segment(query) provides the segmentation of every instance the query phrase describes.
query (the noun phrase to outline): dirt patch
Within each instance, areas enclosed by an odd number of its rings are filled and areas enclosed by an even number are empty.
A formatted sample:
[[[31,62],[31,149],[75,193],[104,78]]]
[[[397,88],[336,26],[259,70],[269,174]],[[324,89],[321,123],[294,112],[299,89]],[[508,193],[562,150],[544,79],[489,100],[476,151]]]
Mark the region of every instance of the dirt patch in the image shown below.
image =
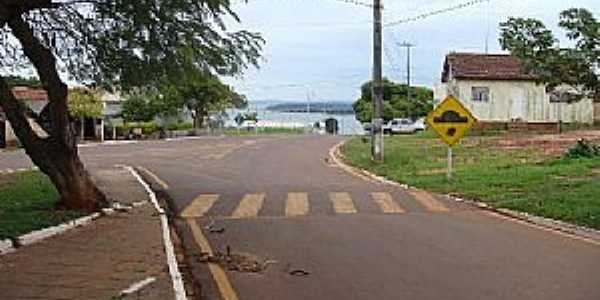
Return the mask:
[[[595,143],[600,142],[600,131],[585,130],[587,131],[574,131],[561,134],[528,135],[506,136],[491,141],[491,147],[498,148],[504,150],[521,150],[525,148],[535,149],[541,153],[544,157],[560,157],[572,146],[579,140],[584,139],[591,141]]]

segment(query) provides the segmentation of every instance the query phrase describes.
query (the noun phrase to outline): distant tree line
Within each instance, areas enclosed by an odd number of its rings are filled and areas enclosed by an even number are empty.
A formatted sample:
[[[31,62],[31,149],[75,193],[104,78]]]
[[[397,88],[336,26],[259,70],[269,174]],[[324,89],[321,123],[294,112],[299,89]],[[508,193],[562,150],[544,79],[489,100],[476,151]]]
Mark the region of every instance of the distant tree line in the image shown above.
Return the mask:
[[[385,78],[383,81],[384,96],[383,117],[386,122],[395,118],[410,118],[414,120],[426,116],[433,108],[433,91],[424,87],[412,87],[408,88],[406,84],[401,84],[395,83]],[[361,96],[353,105],[354,111],[356,115],[356,119],[362,122],[370,122],[373,115],[372,88],[372,82],[370,81],[361,86]]]

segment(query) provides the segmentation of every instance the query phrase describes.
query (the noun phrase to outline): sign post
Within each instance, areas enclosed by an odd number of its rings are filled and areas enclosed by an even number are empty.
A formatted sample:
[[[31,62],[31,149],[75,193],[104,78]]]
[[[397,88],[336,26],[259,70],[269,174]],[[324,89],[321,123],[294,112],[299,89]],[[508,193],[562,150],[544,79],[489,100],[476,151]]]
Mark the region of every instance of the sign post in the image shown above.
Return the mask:
[[[447,180],[450,181],[452,180],[452,176],[453,158],[453,151],[452,146],[448,146],[447,157],[447,161],[448,165],[447,168]]]
[[[441,103],[427,116],[426,121],[430,128],[436,132],[442,140],[444,142],[448,145],[448,153],[447,157],[448,161],[447,174],[447,179],[452,181],[453,155],[453,147],[477,121],[470,111],[462,105],[459,100],[452,96],[449,96]]]

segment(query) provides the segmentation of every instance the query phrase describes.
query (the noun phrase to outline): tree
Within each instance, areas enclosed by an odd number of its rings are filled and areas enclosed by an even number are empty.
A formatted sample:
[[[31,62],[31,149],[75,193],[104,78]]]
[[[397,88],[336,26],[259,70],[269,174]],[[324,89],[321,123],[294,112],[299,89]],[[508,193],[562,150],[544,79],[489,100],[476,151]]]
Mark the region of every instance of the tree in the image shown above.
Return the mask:
[[[577,91],[570,99],[577,100],[588,97],[600,100],[600,24],[588,10],[581,8],[574,8],[563,11],[560,15],[559,26],[566,31],[567,38],[574,42],[573,48],[561,47],[551,31],[547,29],[541,21],[535,19],[511,18],[504,22],[500,23],[501,35],[499,40],[503,50],[508,50],[513,55],[521,59],[523,70],[539,76],[541,82],[545,83],[548,91],[556,91],[557,87],[563,85],[569,86]]]
[[[99,95],[98,91],[89,90],[87,89],[79,88],[77,89],[73,89],[69,91],[68,100],[68,106],[69,112],[72,117],[81,118],[97,118],[103,116],[103,105]]]
[[[223,18],[230,17],[239,21],[227,0],[132,1],[110,0],[98,1],[94,0],[72,1],[46,0],[1,0],[0,8],[0,70],[11,70],[17,74],[28,68],[35,69],[43,87],[48,93],[49,102],[45,109],[43,126],[49,137],[39,137],[28,122],[26,106],[16,99],[5,79],[7,74],[0,74],[0,104],[30,158],[52,181],[61,196],[60,205],[72,209],[93,211],[107,205],[106,198],[93,183],[79,158],[75,135],[71,128],[67,104],[68,90],[60,73],[69,75],[70,79],[83,83],[126,90],[136,86],[148,86],[162,77],[175,78],[181,75],[182,65],[191,62],[198,68],[228,75],[239,74],[250,65],[257,65],[263,41],[258,34],[245,31],[232,32],[226,31]]]
[[[32,88],[41,88],[41,83],[38,78],[34,77],[24,78],[26,77],[16,76],[7,76],[5,79],[8,85],[13,86],[24,86]]]
[[[85,122],[85,118],[97,118],[102,116],[104,108],[98,91],[89,90],[84,88],[78,88],[69,91],[68,100],[68,108],[69,112],[72,117],[80,120],[81,134],[83,138],[83,131]]]
[[[153,120],[157,113],[155,108],[152,103],[151,98],[154,96],[141,91],[134,91],[129,94],[126,98],[122,105],[121,111],[121,115],[124,120],[128,122],[147,122]]]
[[[387,79],[383,80],[384,97],[383,116],[384,120],[388,121],[395,118],[406,118],[417,119],[424,116],[433,109],[433,92],[427,88],[421,87],[411,87],[408,89],[406,84],[397,84]],[[361,86],[361,97],[353,105],[357,120],[364,122],[371,122],[373,110],[371,83],[370,81]],[[408,100],[407,95],[410,90],[410,100]]]
[[[212,113],[219,113],[224,111],[229,108],[242,108],[246,106],[247,102],[244,96],[237,93],[229,86],[225,84],[216,76],[207,72],[193,70],[189,70],[183,82],[174,87],[179,90],[179,92],[185,105],[189,110],[193,112],[194,118],[194,128],[202,128],[204,125],[204,120]]]

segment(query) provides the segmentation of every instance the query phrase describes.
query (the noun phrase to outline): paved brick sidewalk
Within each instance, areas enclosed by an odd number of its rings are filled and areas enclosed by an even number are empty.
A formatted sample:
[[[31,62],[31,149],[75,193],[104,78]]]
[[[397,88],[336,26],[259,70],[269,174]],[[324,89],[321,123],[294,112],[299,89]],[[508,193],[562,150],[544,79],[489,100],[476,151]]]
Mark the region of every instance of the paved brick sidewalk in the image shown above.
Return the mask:
[[[157,280],[129,299],[173,299],[173,291],[164,252],[159,218],[150,203],[131,211],[103,217],[86,226],[71,230],[63,234],[30,246],[24,247],[11,254],[0,256],[0,299],[119,299],[120,292],[135,283],[154,276]],[[120,169],[93,171],[96,180],[109,197],[125,204],[147,200],[147,195],[143,189],[127,171]]]

